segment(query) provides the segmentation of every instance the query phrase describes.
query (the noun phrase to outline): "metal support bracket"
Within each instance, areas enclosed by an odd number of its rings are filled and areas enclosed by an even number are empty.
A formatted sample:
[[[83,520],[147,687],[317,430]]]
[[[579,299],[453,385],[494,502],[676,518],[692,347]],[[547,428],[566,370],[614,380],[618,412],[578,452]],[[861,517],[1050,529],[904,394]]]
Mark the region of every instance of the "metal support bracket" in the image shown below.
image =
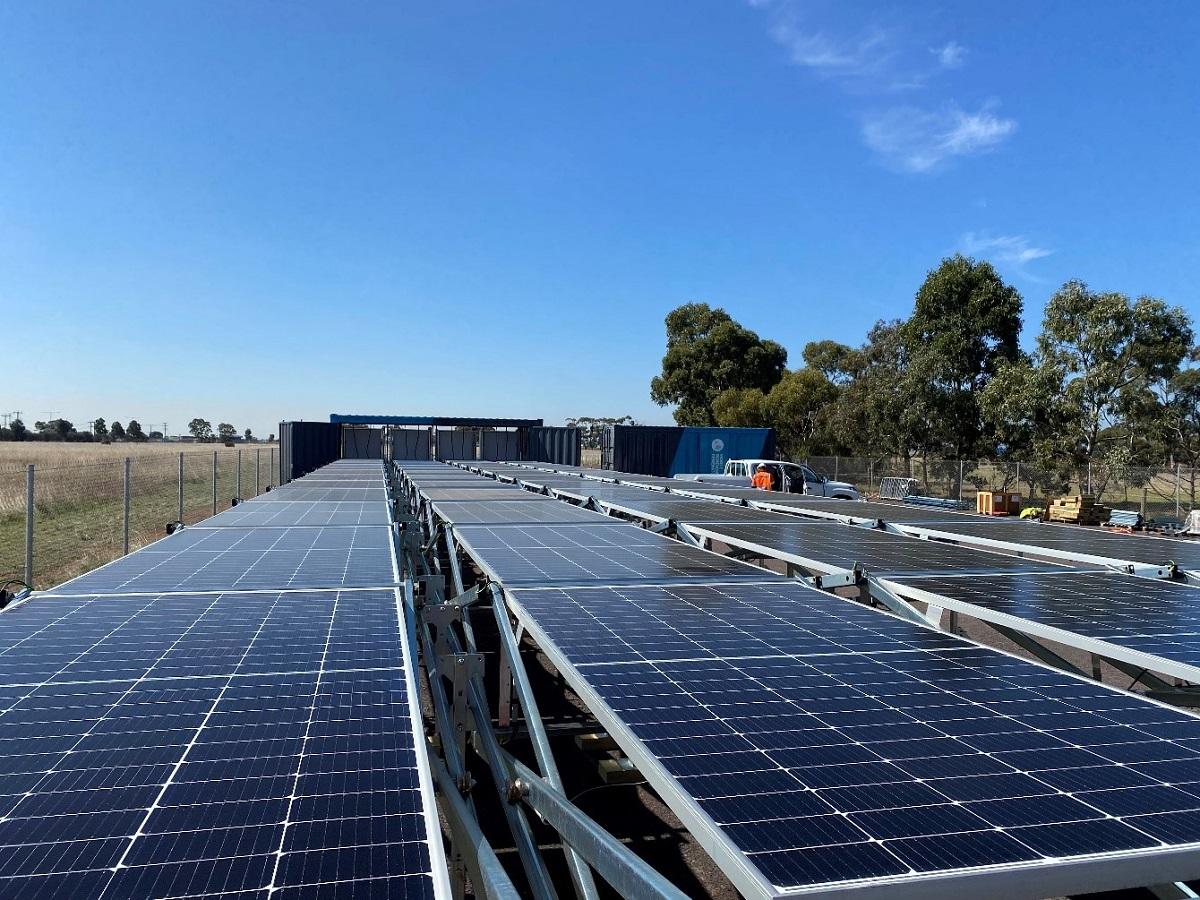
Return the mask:
[[[849,587],[861,584],[863,579],[863,574],[859,567],[844,571],[815,575],[812,579],[813,586],[824,590],[831,590],[835,588]]]
[[[899,598],[891,591],[882,585],[876,577],[867,576],[866,581],[867,592],[872,599],[876,600],[898,615],[914,623],[928,627],[931,623],[924,617],[910,604]]]

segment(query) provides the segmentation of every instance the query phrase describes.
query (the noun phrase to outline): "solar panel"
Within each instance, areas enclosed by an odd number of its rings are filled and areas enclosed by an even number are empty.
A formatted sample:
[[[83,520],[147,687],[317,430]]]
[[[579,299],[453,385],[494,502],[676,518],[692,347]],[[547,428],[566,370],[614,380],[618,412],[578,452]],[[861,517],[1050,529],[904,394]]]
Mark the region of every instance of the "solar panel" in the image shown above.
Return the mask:
[[[300,501],[325,502],[383,502],[387,500],[387,493],[382,487],[374,488],[339,488],[309,487],[295,481],[260,495],[245,502],[250,503]]]
[[[1167,580],[1130,577],[1120,573],[1092,572],[1086,573],[991,578],[984,580],[953,578],[901,578],[888,582],[903,596],[914,596],[956,609],[1070,645],[1077,646],[1193,681],[1200,681],[1200,589]]]
[[[491,502],[524,501],[545,501],[545,497],[514,486],[502,486],[490,488],[473,484],[469,487],[442,487],[421,489],[422,496],[431,501],[487,501]]]
[[[980,538],[1018,543],[1025,545],[1156,565],[1176,562],[1184,570],[1200,571],[1200,542],[1141,536],[1112,534],[1095,529],[1023,521],[979,520],[968,519],[961,522],[943,522],[929,526],[929,530],[963,538]]]
[[[768,581],[778,577],[761,569],[715,554],[705,552],[634,526],[610,525],[518,526],[492,527],[469,525],[454,528],[459,543],[490,577],[507,585],[563,583],[613,583],[645,580],[749,578]]]
[[[380,525],[387,525],[390,521],[387,505],[379,502],[340,502],[288,501],[269,504],[254,504],[244,503],[204,520],[198,527],[207,528],[226,527]]]
[[[965,513],[957,514],[951,511],[872,502],[821,498],[812,499],[801,495],[778,494],[774,492],[762,492],[765,496],[759,498],[758,502],[787,509],[802,514],[830,514],[842,516],[852,516],[864,519],[881,519],[887,522],[919,522],[923,521],[942,522],[949,520],[969,522],[978,521],[977,517]]]
[[[493,503],[473,501],[469,502],[440,502],[433,505],[434,513],[441,519],[460,524],[567,524],[576,523],[605,525],[619,524],[621,520],[564,503],[547,499],[545,503]]]
[[[0,824],[0,893],[12,897],[324,896],[446,897],[448,888],[412,673],[395,591],[37,598],[3,612],[0,664],[6,686],[0,706],[0,741],[5,759]]]
[[[817,573],[850,570],[857,564],[872,574],[955,572],[959,573],[1024,572],[1062,572],[1063,567],[1048,563],[965,548],[938,542],[916,540],[889,532],[832,522],[794,521],[766,524],[712,524],[689,526],[691,532],[769,557],[785,560]]]
[[[660,492],[653,492],[648,489],[617,485],[594,481],[579,480],[568,485],[551,487],[555,494],[582,500],[593,498],[603,501],[641,501],[649,498],[662,496]]]
[[[603,505],[650,521],[663,522],[671,520],[681,522],[755,522],[762,523],[795,521],[795,518],[773,512],[727,503],[679,498],[671,499],[656,499],[652,496],[646,499],[614,501]]]
[[[1200,718],[903,621],[791,582],[784,584],[511,590],[509,602],[538,643],[641,771],[748,897],[779,897],[796,893],[875,888],[914,896],[1027,895],[1049,895],[1194,877],[1200,870]]]
[[[52,593],[129,593],[187,591],[363,587],[384,587],[397,583],[393,564],[390,529],[385,526],[288,529],[185,529],[52,589]]]

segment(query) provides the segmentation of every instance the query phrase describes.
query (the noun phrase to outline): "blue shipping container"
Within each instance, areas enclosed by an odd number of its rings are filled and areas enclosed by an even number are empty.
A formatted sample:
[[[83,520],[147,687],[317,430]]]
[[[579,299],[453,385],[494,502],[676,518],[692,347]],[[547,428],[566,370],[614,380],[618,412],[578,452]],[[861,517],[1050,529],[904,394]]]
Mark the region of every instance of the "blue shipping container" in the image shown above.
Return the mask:
[[[664,426],[632,426],[612,425],[606,434],[605,463],[613,469],[632,473],[670,477],[679,474],[721,474],[727,460],[749,458],[775,459],[775,432],[769,428],[674,427]]]

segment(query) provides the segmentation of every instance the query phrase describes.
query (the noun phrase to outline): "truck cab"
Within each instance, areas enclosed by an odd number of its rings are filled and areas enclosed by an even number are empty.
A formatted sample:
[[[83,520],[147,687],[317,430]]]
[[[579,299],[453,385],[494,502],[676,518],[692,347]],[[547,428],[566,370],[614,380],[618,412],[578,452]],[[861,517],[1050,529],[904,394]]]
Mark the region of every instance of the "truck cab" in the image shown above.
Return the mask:
[[[843,499],[862,500],[862,495],[849,483],[833,481],[806,465],[778,460],[754,459],[731,459],[726,462],[724,472],[718,475],[708,474],[687,474],[674,476],[680,479],[730,486],[750,486],[752,477],[760,464],[765,466],[772,476],[772,490]]]

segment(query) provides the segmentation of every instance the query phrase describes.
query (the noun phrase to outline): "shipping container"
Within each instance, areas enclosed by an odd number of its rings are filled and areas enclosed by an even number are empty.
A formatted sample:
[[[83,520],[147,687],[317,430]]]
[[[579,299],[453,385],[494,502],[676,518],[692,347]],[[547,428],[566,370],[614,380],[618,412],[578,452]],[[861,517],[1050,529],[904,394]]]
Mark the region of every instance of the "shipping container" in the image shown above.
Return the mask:
[[[720,474],[728,459],[774,459],[776,450],[775,431],[769,428],[735,428],[609,425],[602,436],[602,465],[606,468],[632,473],[667,477],[695,473]]]
[[[280,483],[286,483],[339,459],[341,447],[341,426],[330,422],[280,422]]]
[[[581,465],[581,429],[569,427],[534,427],[528,429],[523,458],[529,461],[536,461],[562,465],[577,466]]]
[[[520,436],[517,431],[482,430],[480,434],[480,459],[492,461],[507,461],[520,459]]]

